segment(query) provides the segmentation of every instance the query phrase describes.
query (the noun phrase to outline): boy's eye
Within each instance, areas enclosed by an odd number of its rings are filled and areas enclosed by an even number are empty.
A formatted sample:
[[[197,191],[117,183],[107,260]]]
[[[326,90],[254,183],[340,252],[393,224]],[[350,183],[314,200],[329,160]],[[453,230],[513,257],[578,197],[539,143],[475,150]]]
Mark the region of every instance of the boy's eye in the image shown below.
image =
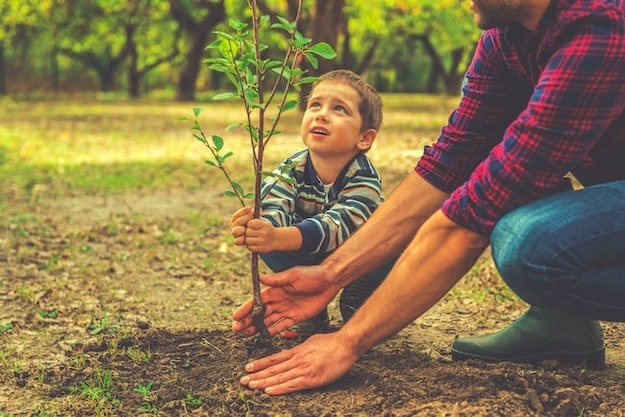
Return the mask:
[[[337,105],[336,107],[335,105],[335,110],[345,113],[348,113],[347,108],[345,106],[341,105]]]
[[[318,102],[310,102],[308,106],[310,108],[315,108],[320,107],[320,103]]]

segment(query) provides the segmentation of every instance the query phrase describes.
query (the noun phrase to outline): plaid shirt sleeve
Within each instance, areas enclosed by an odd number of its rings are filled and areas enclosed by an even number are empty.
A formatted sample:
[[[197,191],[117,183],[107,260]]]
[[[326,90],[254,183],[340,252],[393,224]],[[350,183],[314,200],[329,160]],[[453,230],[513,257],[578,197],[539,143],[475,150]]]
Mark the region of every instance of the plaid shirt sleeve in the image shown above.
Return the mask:
[[[451,220],[485,236],[489,236],[497,220],[510,210],[552,193],[566,173],[572,171],[581,164],[614,123],[622,123],[625,105],[625,19],[621,4],[615,9],[581,13],[557,24],[548,41],[544,40],[536,52],[538,58],[537,73],[520,76],[523,66],[508,49],[502,29],[492,29],[483,34],[469,70],[460,105],[450,118],[437,143],[426,149],[415,170],[433,185],[451,194],[441,209]]]

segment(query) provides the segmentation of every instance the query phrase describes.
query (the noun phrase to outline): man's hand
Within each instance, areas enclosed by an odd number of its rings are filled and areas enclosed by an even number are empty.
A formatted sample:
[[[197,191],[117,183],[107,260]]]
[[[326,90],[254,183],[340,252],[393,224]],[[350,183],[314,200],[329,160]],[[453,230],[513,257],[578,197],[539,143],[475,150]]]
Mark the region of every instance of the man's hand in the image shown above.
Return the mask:
[[[263,389],[266,394],[277,395],[324,386],[336,380],[346,373],[354,364],[358,358],[347,339],[340,332],[328,334],[317,334],[312,336],[303,343],[292,348],[267,357],[250,362],[244,368],[249,373],[240,379],[240,383],[252,389]]]
[[[268,286],[261,292],[261,298],[266,308],[264,322],[271,335],[277,334],[297,323],[301,322],[316,315],[327,306],[339,290],[331,280],[328,272],[323,266],[299,266],[279,273],[260,276],[261,282]],[[249,299],[233,313],[233,331],[245,335],[254,335],[257,331],[252,320],[253,299]]]

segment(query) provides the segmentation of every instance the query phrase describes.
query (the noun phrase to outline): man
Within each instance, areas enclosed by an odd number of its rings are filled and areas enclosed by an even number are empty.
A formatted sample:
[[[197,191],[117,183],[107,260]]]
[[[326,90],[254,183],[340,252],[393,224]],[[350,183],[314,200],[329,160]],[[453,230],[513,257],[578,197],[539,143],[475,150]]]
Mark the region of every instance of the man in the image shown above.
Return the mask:
[[[453,358],[479,358],[496,361],[568,356],[587,360],[592,366],[603,364],[604,347],[598,320],[625,321],[625,133],[625,0],[472,0],[471,5],[477,25],[485,29],[467,73],[462,99],[436,143],[426,149],[414,172],[401,183],[365,225],[319,266],[293,269],[264,277],[265,322],[273,335],[321,311],[340,289],[397,255],[401,255],[385,281],[338,332],[314,336],[294,348],[247,364],[241,383],[273,395],[322,386],[339,378],[371,347],[395,334],[434,305],[472,266],[489,243],[497,269],[508,285],[532,306],[525,315],[495,335],[456,339],[452,347]],[[249,300],[235,312],[233,330],[246,335],[254,334]],[[586,187],[582,190],[561,192],[562,178],[570,172]]]

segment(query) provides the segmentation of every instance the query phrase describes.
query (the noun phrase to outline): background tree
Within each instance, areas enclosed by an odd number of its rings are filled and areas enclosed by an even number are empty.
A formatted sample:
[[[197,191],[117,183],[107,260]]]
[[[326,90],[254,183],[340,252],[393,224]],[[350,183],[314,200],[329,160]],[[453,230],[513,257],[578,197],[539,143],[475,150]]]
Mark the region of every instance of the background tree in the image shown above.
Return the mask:
[[[127,62],[126,67],[128,78],[128,93],[130,97],[135,98],[139,97],[141,93],[141,82],[148,72],[164,64],[172,62],[179,54],[179,45],[181,38],[181,31],[179,26],[169,18],[168,5],[165,1],[143,0],[127,0],[126,4],[122,4],[126,17],[124,28],[126,44],[125,49]],[[170,36],[161,36],[167,32]]]
[[[346,0],[317,0],[305,2],[305,10],[311,10],[311,13],[303,12],[299,15],[298,25],[298,29],[314,42],[325,42],[335,50],[340,36],[344,34],[346,23],[346,16],[344,10]],[[287,0],[287,11],[276,8],[272,8],[268,1],[264,0],[258,2],[259,8],[264,14],[275,16],[275,15],[286,14],[289,18],[293,19],[297,12],[298,0]],[[308,61],[301,61],[301,69],[308,72],[311,76],[318,76],[324,73],[337,68],[337,61],[321,60],[317,68],[312,67]],[[305,106],[305,97],[309,96],[311,85],[302,85],[300,92],[300,110]]]
[[[4,69],[5,85],[19,92],[44,90],[65,91],[95,90],[112,91],[127,90],[132,97],[149,88],[170,88],[178,100],[195,100],[196,88],[215,89],[231,88],[221,74],[200,72],[202,60],[212,55],[204,47],[214,39],[213,30],[226,29],[228,19],[247,16],[246,1],[232,0],[4,0],[0,2],[0,46],[0,80]],[[321,62],[316,75],[340,66],[362,74],[381,91],[411,92],[456,93],[479,33],[466,0],[304,0],[298,30],[314,42],[325,41],[337,51],[338,59],[331,63]],[[265,15],[294,17],[298,0],[259,0],[259,8]],[[262,33],[268,37],[270,50],[281,47],[274,37],[284,35]]]
[[[480,32],[475,26],[467,2],[462,0],[381,0],[374,5],[365,0],[350,0],[347,6],[348,26],[345,36],[353,41],[338,52],[344,55],[343,62],[348,62],[358,72],[368,74],[369,80],[382,91],[412,91],[457,93],[463,75]]]
[[[26,61],[25,56],[31,44],[41,31],[41,17],[32,0],[3,0],[0,4],[0,95],[7,94],[7,85],[6,81],[7,71],[7,53],[10,48],[13,52],[12,56],[21,58],[22,62]]]
[[[125,59],[127,54],[124,25],[127,17],[121,9],[119,0],[87,0],[75,5],[73,1],[59,1],[54,6],[55,28],[58,38],[56,47],[58,52],[76,61],[97,74],[100,84],[100,92],[112,92],[115,85],[115,78]]]
[[[180,27],[187,35],[188,45],[178,79],[176,97],[178,101],[191,101],[195,99],[196,85],[202,61],[204,57],[204,51],[210,35],[215,29],[218,24],[225,20],[225,13],[224,0],[169,0],[171,15],[178,23]]]

